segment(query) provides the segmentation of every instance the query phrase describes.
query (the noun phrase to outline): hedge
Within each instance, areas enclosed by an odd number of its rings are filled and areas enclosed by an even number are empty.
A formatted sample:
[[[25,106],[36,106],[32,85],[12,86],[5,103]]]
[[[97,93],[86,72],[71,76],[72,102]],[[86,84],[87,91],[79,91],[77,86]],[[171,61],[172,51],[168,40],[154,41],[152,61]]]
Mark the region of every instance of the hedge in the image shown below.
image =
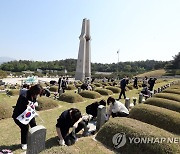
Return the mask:
[[[38,107],[36,107],[36,110],[40,111],[41,110],[46,110],[54,108],[58,106],[58,102],[54,100],[51,98],[44,96],[40,96],[42,97],[38,97],[37,103],[38,101]]]
[[[180,95],[176,94],[168,93],[158,93],[154,95],[154,97],[163,98],[176,101],[180,102]]]
[[[19,95],[20,90],[18,89],[12,89],[8,91],[7,94],[11,96]]]
[[[94,99],[102,97],[101,96],[98,92],[86,90],[83,91],[79,93],[82,97]]]
[[[98,88],[99,89],[94,90],[97,92],[101,94],[102,95],[112,95],[113,93],[111,90]]]
[[[136,139],[140,139],[144,138],[146,139],[151,138],[149,139],[154,139],[159,138],[157,139],[166,138],[179,138],[179,136],[174,135],[164,130],[149,124],[136,120],[128,118],[122,117],[124,118],[112,118],[106,123],[105,123],[97,134],[96,139],[117,153],[128,154],[158,154],[156,153],[163,154],[172,154],[179,153],[180,149],[179,144],[174,144],[165,142],[159,143],[152,143],[155,141],[148,143],[141,143],[137,144],[137,142],[130,143],[130,138],[129,140],[130,137],[132,142],[132,138]],[[125,133],[126,141],[125,145],[119,148],[115,148],[112,141],[113,137],[113,136],[118,133]]]
[[[180,89],[167,89],[163,91],[163,93],[167,93],[180,94]]]
[[[60,95],[59,100],[62,101],[63,101],[71,103],[83,102],[83,97],[78,94],[74,93],[62,93],[64,94]]]
[[[180,134],[180,113],[163,108],[158,107],[146,104],[140,104],[142,105],[138,105],[131,109],[129,116],[131,118],[139,120],[143,122],[145,122],[153,125],[166,130],[173,133],[178,134]]]
[[[153,97],[148,99],[143,103],[148,104],[164,108],[175,111],[180,113],[180,103],[176,101],[166,99]]]
[[[12,117],[12,112],[13,110],[11,106],[5,102],[0,102],[0,120],[3,119]]]
[[[119,93],[120,92],[120,88],[111,86],[107,86],[106,89],[108,89],[112,91],[114,93]]]

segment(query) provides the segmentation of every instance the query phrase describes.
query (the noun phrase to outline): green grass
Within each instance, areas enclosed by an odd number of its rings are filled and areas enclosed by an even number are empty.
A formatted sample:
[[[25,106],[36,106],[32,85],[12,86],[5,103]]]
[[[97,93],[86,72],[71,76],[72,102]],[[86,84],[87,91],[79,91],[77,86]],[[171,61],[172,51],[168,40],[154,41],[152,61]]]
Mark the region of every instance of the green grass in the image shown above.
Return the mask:
[[[165,138],[174,137],[178,138],[180,136],[176,136],[162,129],[156,127],[152,125],[136,120],[128,118],[112,118],[101,128],[96,137],[96,139],[104,144],[113,150],[119,152],[117,153],[130,154],[157,154],[155,153],[164,154],[172,154],[179,153],[180,149],[179,144],[172,144],[164,142],[163,143],[159,143],[151,144],[152,143],[145,144],[141,143],[137,144],[133,143],[130,143],[129,137],[132,138],[155,138],[160,138],[164,137]],[[112,141],[113,136],[118,133],[125,133],[126,137],[126,143],[125,145],[121,147],[116,149],[113,144]]]
[[[153,97],[148,99],[143,103],[148,104],[164,108],[175,111],[180,113],[180,102],[175,101],[167,99]]]
[[[129,115],[128,117],[141,121],[147,123],[151,124],[155,126],[166,130],[173,133],[178,134],[180,135],[180,113],[163,108],[158,107],[146,104],[141,104],[136,106],[131,110]]]
[[[138,75],[138,77],[143,77],[147,76],[148,77],[160,77],[166,73],[167,72],[163,69],[159,69],[161,70],[157,70],[148,72]]]
[[[58,105],[59,103],[60,107],[56,107],[50,110],[40,111],[38,111],[38,112],[40,116],[43,120],[45,122],[42,122],[37,116],[36,121],[38,125],[43,125],[45,126],[47,130],[46,139],[46,150],[41,153],[43,153],[47,154],[56,153],[68,153],[72,154],[81,153],[85,154],[86,153],[114,153],[105,146],[103,145],[99,142],[94,141],[91,137],[84,137],[80,138],[78,142],[74,145],[69,147],[62,147],[58,146],[56,138],[57,134],[55,129],[56,121],[59,116],[63,111],[72,107],[78,108],[84,115],[86,106],[96,101],[100,101],[101,99],[105,99],[106,101],[109,96],[103,95],[102,97],[95,99],[91,99],[85,98],[84,97],[82,102],[74,103],[68,103],[64,101],[59,101],[58,99]],[[11,117],[6,119],[0,120],[0,147],[3,148],[12,149],[14,154],[19,154],[23,152],[20,148],[20,131],[19,127],[15,124]],[[4,94],[0,94],[0,101],[2,100],[11,106],[15,105],[17,101],[18,95],[9,97]],[[138,90],[134,89],[126,92],[126,96],[130,98],[135,97],[139,98],[138,97]],[[168,83],[173,80],[171,79],[169,80],[163,81],[156,84],[155,87],[159,87]],[[65,94],[70,94],[68,95],[74,94],[74,90],[66,90]],[[119,94],[120,93],[115,93],[111,96],[118,99]],[[124,99],[119,100],[123,103],[124,103]],[[143,129],[142,125],[137,125],[137,127],[142,127]],[[108,140],[111,141],[112,139]]]

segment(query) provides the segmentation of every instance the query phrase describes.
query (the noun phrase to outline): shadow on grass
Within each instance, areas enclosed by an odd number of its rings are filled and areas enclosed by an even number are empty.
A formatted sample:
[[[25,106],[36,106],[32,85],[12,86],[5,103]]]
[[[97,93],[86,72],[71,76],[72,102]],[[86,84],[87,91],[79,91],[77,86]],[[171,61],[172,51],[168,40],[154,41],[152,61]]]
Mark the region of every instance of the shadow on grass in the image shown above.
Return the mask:
[[[0,146],[0,151],[4,150],[2,149],[7,149],[13,151],[14,151],[21,148],[21,145],[20,144],[17,144],[13,145],[8,145],[10,146],[4,145]]]
[[[47,140],[45,144],[47,150],[48,149],[49,149],[54,146],[58,146],[59,145],[58,142],[58,137],[56,136],[57,137],[53,137]]]

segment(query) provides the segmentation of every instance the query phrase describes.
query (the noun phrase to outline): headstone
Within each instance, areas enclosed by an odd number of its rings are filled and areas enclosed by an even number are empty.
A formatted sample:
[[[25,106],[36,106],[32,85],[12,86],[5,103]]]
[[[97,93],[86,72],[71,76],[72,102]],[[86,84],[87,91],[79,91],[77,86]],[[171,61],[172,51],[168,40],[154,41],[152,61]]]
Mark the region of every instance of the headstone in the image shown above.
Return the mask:
[[[154,94],[158,93],[157,92],[157,90],[154,90]]]
[[[30,129],[28,134],[27,149],[27,154],[37,154],[41,152],[41,151],[45,149],[45,145],[46,133],[46,128],[44,126],[40,125],[38,126],[36,126]]]
[[[134,106],[136,105],[137,98],[135,97],[133,97],[133,100],[132,98]]]
[[[153,91],[150,91],[150,97],[152,97],[154,93]]]
[[[130,98],[126,98],[125,101],[125,106],[129,111],[130,103]]]
[[[62,87],[59,91],[59,95],[60,97],[63,93],[63,91]]]
[[[161,93],[164,89],[164,87],[161,87]]]
[[[78,95],[81,91],[81,87],[78,87]]]
[[[96,124],[97,132],[105,122],[106,120],[106,107],[102,105],[99,105],[98,107],[97,120],[97,126]]]
[[[141,92],[139,95],[139,103],[142,103],[143,95]]]
[[[92,86],[92,91],[96,90],[95,89],[95,86]]]

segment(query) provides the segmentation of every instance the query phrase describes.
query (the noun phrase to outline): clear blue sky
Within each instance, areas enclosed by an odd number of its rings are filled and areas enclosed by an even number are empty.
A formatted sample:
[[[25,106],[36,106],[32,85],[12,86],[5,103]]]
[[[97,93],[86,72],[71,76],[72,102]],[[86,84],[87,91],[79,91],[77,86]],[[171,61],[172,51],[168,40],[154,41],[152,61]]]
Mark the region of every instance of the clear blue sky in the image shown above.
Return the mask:
[[[158,60],[173,60],[172,56],[176,55],[180,50],[180,0],[0,0],[0,57],[4,56],[18,59],[39,60],[46,61],[73,58],[77,59],[79,46],[79,37],[81,30],[82,22],[83,18],[90,19],[90,25],[92,41],[91,44],[91,56],[92,62],[109,63],[117,62],[118,60],[117,50],[120,49],[119,56],[119,61],[131,61],[151,59]]]

